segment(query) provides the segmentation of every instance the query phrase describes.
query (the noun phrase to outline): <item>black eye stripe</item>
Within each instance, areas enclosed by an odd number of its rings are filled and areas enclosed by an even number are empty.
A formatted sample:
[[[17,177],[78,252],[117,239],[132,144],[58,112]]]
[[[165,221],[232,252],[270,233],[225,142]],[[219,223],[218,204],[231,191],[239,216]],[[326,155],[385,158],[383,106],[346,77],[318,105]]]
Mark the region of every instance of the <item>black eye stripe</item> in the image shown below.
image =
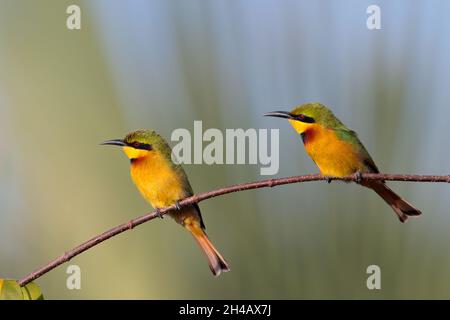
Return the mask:
[[[303,114],[301,114],[296,116],[296,120],[307,123],[315,123],[315,122],[314,118],[307,116]]]
[[[147,150],[149,151],[152,150],[152,146],[149,144],[142,143],[138,142],[134,142],[128,145],[136,149]]]

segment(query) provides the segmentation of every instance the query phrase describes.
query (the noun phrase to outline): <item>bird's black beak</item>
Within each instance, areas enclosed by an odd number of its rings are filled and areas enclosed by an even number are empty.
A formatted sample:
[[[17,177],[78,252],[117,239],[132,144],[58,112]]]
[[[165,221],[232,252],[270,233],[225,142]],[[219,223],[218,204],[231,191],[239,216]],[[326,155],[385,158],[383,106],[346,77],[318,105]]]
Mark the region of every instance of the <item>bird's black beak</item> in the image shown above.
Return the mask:
[[[114,139],[112,140],[108,140],[101,143],[101,145],[109,145],[122,146],[126,146],[127,144],[121,139]]]
[[[285,111],[272,111],[274,112],[269,112],[264,114],[264,116],[276,117],[288,119],[292,119],[296,118],[290,113]]]

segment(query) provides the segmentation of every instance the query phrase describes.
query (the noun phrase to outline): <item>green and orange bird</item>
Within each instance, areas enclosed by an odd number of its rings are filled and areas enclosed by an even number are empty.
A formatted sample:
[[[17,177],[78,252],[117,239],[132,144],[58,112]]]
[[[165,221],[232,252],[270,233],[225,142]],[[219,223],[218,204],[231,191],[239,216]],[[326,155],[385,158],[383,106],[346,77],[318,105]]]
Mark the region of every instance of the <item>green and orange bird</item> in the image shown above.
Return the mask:
[[[107,140],[101,144],[120,146],[123,150],[130,160],[130,170],[132,179],[143,196],[156,210],[165,207],[173,205],[179,206],[178,202],[183,199],[193,195],[193,191],[186,175],[182,167],[172,161],[171,152],[171,148],[163,138],[155,132],[150,130],[140,130],[129,133],[124,139]],[[198,205],[194,204],[181,208],[177,211],[168,213],[175,221],[185,227],[193,236],[202,249],[208,260],[209,266],[213,274],[217,277],[223,271],[229,271],[229,267],[227,263],[211,243],[205,232],[205,226]]]
[[[301,135],[306,151],[318,167],[320,171],[324,176],[336,177],[342,177],[353,174],[372,173],[379,173],[378,169],[371,157],[359,139],[356,133],[348,128],[326,107],[319,103],[309,103],[298,106],[289,112],[283,111],[278,111],[266,113],[265,116],[278,117],[287,119],[294,129]],[[395,193],[386,185],[384,181],[371,181],[359,181],[360,184],[375,191],[394,211],[401,222],[405,222],[409,216],[416,216],[422,213]]]

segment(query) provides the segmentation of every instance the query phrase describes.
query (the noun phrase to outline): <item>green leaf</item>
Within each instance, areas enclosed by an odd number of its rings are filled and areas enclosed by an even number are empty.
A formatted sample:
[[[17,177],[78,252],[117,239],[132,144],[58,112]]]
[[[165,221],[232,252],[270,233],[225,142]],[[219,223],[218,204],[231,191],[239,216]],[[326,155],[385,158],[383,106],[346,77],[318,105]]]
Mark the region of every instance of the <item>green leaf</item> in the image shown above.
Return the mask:
[[[38,285],[32,282],[27,284],[23,287],[20,287],[16,280],[10,280],[0,279],[0,300],[43,300],[43,296],[41,291]]]

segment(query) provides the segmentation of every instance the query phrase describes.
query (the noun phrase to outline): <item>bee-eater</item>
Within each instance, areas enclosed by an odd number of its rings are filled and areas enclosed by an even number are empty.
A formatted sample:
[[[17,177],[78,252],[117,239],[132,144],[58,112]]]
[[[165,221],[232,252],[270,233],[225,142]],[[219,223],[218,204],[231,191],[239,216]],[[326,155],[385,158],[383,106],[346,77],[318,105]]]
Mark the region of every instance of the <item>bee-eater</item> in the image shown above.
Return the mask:
[[[139,130],[127,134],[125,138],[105,141],[101,144],[120,146],[130,160],[130,170],[132,179],[143,196],[156,210],[165,207],[173,205],[179,206],[178,202],[183,199],[193,195],[193,191],[186,175],[182,167],[172,161],[171,155],[172,151],[170,147],[164,139],[154,131],[148,130]],[[168,213],[175,221],[183,226],[191,233],[202,249],[208,260],[209,266],[213,274],[217,277],[223,271],[229,271],[228,264],[212,244],[205,232],[205,227],[198,204],[194,204],[181,208],[176,211]]]
[[[283,111],[278,111],[266,113],[265,116],[279,117],[287,119],[296,132],[300,134],[305,148],[308,154],[319,168],[322,175],[333,177],[341,177],[353,174],[372,173],[379,173],[378,169],[371,157],[359,139],[356,133],[348,128],[326,107],[319,103],[308,103],[296,107],[289,112]],[[373,189],[394,210],[401,222],[405,222],[409,216],[416,216],[421,214],[421,212],[392,191],[383,181],[375,181],[360,181],[361,185]]]

